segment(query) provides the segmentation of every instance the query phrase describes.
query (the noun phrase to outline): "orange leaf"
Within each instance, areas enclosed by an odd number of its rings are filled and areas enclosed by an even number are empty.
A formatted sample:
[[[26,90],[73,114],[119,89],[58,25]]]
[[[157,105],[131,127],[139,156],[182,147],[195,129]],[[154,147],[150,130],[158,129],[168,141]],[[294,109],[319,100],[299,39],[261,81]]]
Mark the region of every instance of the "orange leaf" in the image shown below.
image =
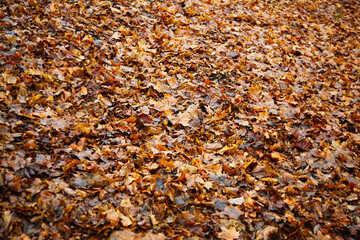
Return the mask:
[[[127,118],[125,121],[129,123],[135,123],[137,119],[137,118],[132,116],[132,117]]]

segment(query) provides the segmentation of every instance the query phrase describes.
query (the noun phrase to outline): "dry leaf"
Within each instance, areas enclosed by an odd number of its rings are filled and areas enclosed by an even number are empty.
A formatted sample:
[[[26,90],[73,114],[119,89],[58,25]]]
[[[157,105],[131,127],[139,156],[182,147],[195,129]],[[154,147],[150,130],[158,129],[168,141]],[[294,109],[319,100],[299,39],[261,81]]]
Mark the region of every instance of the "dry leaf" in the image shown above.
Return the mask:
[[[227,240],[231,240],[236,239],[240,236],[239,232],[233,227],[228,228],[224,227],[221,227],[221,231],[222,232],[218,233],[217,237],[221,239]]]
[[[126,230],[118,231],[113,231],[110,235],[108,239],[109,240],[135,240],[136,238],[136,233],[133,232],[129,229],[124,229]]]
[[[242,205],[245,201],[246,200],[242,197],[238,197],[240,198],[233,198],[228,200],[229,203],[231,204],[238,205]]]

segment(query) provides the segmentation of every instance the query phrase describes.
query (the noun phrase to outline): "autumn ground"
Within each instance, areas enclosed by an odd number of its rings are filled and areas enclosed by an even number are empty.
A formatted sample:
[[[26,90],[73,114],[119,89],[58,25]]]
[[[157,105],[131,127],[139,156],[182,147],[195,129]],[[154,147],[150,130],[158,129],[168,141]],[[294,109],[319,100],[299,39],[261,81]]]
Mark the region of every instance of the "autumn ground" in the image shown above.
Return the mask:
[[[359,239],[360,231],[360,76],[360,2],[356,0],[248,1],[210,0],[124,1],[69,0],[39,1],[0,0],[0,239],[13,239],[184,239]]]

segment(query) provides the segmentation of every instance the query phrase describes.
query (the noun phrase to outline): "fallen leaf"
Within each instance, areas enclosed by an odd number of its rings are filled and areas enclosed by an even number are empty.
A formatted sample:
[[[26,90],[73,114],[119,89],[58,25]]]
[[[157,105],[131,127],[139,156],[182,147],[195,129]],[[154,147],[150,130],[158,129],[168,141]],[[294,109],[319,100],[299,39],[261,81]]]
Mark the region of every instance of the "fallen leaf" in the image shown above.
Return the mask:
[[[240,235],[240,233],[233,227],[228,228],[224,227],[221,227],[221,231],[222,232],[218,233],[217,237],[221,239],[230,240],[237,239]]]
[[[242,205],[245,201],[246,200],[242,197],[238,197],[240,198],[232,198],[227,201],[231,204],[238,205]]]
[[[113,231],[110,235],[108,239],[109,240],[135,240],[137,234],[133,232],[129,229],[124,229],[126,230],[117,231]]]

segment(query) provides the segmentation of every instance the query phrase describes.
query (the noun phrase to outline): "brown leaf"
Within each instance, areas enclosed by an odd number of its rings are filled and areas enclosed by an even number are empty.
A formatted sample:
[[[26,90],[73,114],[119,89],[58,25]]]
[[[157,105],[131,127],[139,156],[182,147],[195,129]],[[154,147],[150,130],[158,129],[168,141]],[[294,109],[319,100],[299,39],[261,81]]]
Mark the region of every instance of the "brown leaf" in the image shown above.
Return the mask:
[[[111,209],[107,211],[106,214],[106,219],[109,221],[114,222],[118,222],[120,220],[121,216],[121,214],[117,211],[115,209]]]
[[[299,149],[304,151],[309,150],[312,146],[311,142],[308,139],[304,138],[300,140],[296,142],[295,142],[294,146]]]
[[[113,231],[110,235],[108,239],[109,240],[135,240],[135,238],[137,234],[133,232],[129,229],[124,229],[126,230],[118,231]]]
[[[11,227],[11,224],[12,214],[10,210],[5,210],[2,215],[2,219],[4,224],[4,226],[3,226],[6,231],[9,231]]]
[[[221,232],[217,234],[217,237],[225,240],[230,240],[237,239],[240,235],[240,233],[233,227],[228,228],[224,227],[221,227]]]
[[[260,230],[256,233],[256,240],[269,240],[274,239],[279,237],[277,233],[278,229],[277,227],[271,226],[266,226],[266,227]]]

